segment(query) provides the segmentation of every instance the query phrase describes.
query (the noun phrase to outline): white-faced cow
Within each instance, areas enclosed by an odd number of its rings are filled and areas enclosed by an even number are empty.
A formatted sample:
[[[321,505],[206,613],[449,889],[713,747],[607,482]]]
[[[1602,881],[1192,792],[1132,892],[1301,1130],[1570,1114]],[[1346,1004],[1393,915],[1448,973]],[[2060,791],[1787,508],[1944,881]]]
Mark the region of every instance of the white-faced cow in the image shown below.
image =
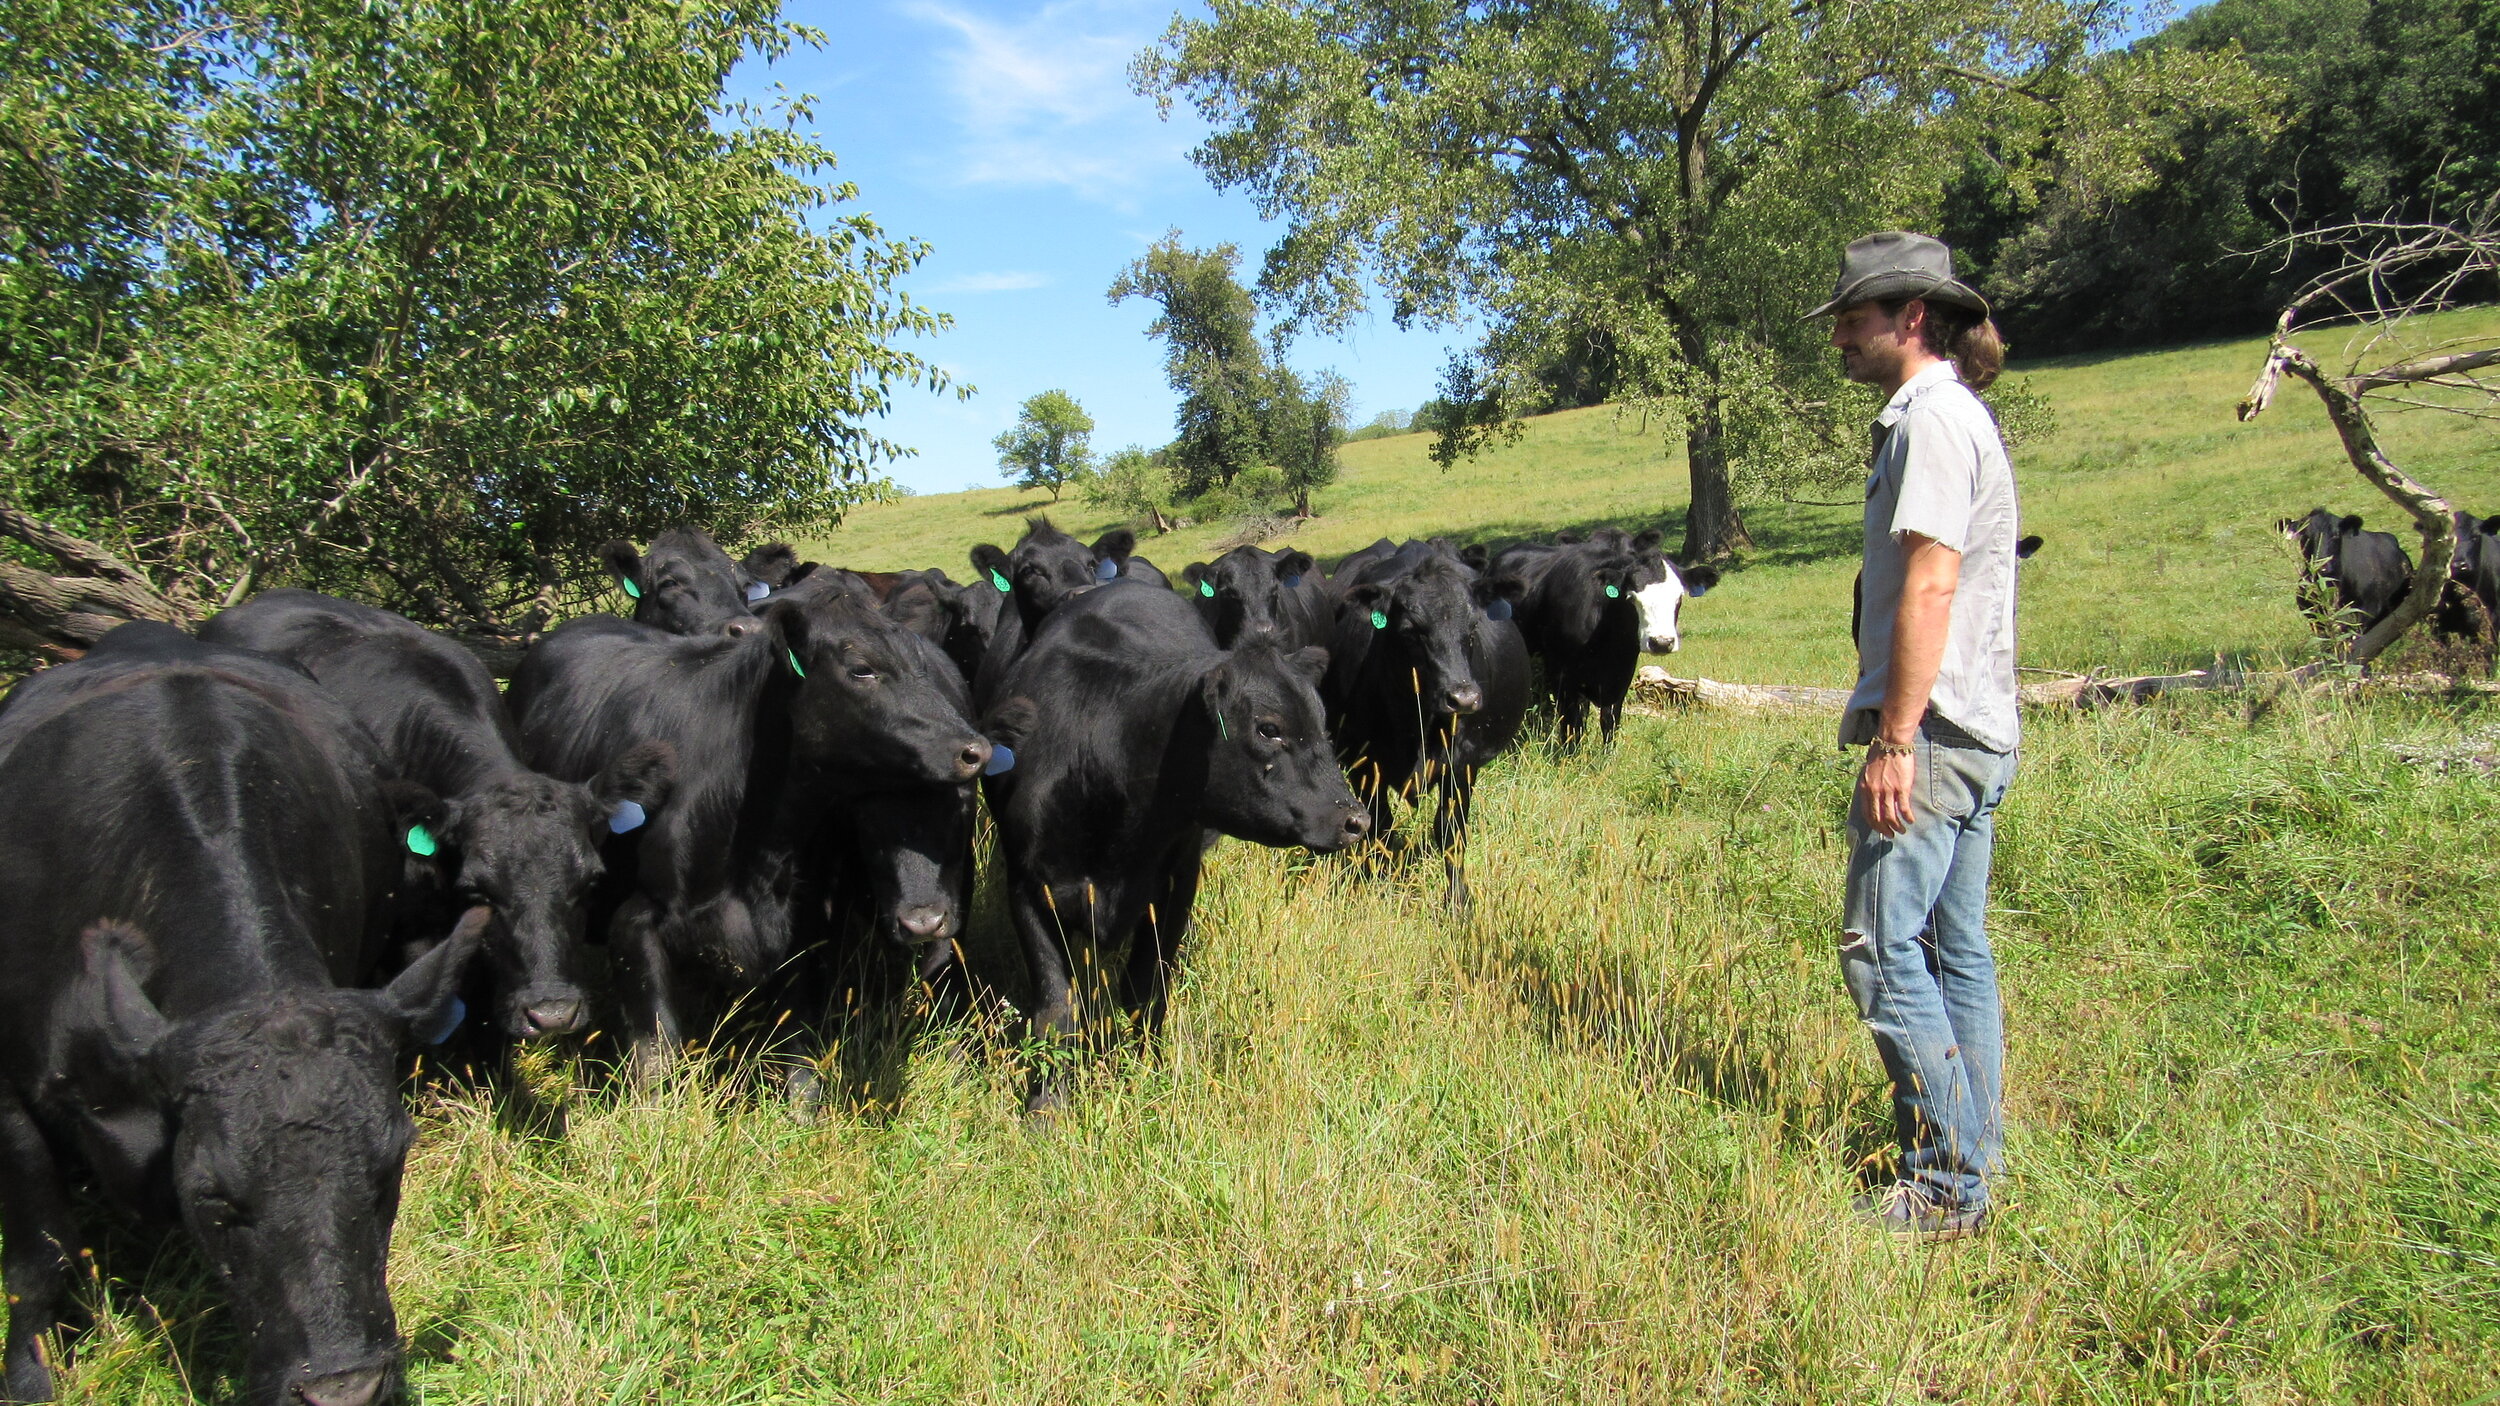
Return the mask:
[[[490,916],[482,907],[382,991],[353,990],[384,943],[407,815],[361,727],[302,672],[263,655],[197,642],[171,627],[144,621],[115,629],[85,657],[19,684],[0,720],[0,1050],[0,1228],[10,1309],[5,1368],[10,1401],[51,1400],[54,1362],[43,1346],[89,1280],[74,1191],[82,1182],[150,1225],[180,1224],[198,1244],[246,1343],[243,1400],[254,1406],[370,1406],[397,1393],[400,1343],[384,1272],[412,1128],[397,1087],[403,1053],[447,1021],[461,972]]]
[[[1580,741],[1589,707],[1596,706],[1602,741],[1613,742],[1640,653],[1671,653],[1681,648],[1680,613],[1686,598],[1700,595],[1718,582],[1717,570],[1707,566],[1683,567],[1660,551],[1661,533],[1654,529],[1635,534],[1607,527],[1578,540],[1507,548],[1493,560],[1494,571],[1518,577],[1528,587],[1515,616],[1527,648],[1543,663],[1547,691],[1557,707],[1558,744],[1567,751]]]

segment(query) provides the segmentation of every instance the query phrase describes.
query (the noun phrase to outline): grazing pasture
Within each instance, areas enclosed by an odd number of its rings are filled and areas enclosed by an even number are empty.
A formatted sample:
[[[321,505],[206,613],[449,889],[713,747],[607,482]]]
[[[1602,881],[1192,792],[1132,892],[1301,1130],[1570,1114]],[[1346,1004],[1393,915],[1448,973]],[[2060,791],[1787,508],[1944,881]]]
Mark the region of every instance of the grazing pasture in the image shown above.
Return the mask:
[[[1226,842],[1208,853],[1190,953],[1158,1045],[1072,1068],[1064,1111],[1040,1128],[1018,1115],[1032,1056],[997,1008],[927,1025],[860,1020],[840,1054],[851,1096],[803,1119],[765,1066],[699,1059],[638,1093],[528,1055],[541,1096],[566,1103],[561,1131],[452,1082],[422,1089],[392,1269],[415,1402],[1948,1401],[2476,1402],[2500,1376],[2500,709],[2481,699],[2182,696],[2141,708],[2031,716],[2024,770],[2000,819],[1995,918],[2009,1013],[2009,1177],[1985,1238],[1908,1251],[1851,1222],[1846,1201],[1890,1152],[1889,1097],[1833,961],[1849,767],[1824,716],[1634,715],[1612,750],[1510,752],[1477,785],[1464,919],[1447,915],[1437,864],[1366,879],[1341,862]],[[2254,428],[2229,423],[2257,352],[2244,343],[2032,368],[2062,424],[2017,457],[2042,554],[2024,568],[2027,663],[2133,671],[2309,651],[2276,518],[2323,506],[2388,519],[2350,474],[2315,408],[2290,396]],[[1439,478],[1412,437],[1349,446],[1346,478],[1292,543],[1327,558],[1386,534],[1480,537],[1641,522],[1682,480],[1602,410],[1540,420],[1505,454]],[[1855,522],[1847,509],[1760,508],[1757,556],[1687,611],[1676,672],[1765,682],[1844,683]],[[145,1280],[116,1287],[62,1399],[169,1406],[211,1396],[236,1357],[232,1324],[180,1253]],[[1012,540],[1023,497],[1004,491],[883,506],[802,555],[870,569],[960,562],[970,542]],[[2411,417],[2390,436],[2421,476],[2479,512],[2500,501],[2500,458],[2486,429]],[[986,877],[967,936],[972,965],[1023,1001],[997,880]],[[1204,530],[1140,544],[1168,574],[1213,554]]]

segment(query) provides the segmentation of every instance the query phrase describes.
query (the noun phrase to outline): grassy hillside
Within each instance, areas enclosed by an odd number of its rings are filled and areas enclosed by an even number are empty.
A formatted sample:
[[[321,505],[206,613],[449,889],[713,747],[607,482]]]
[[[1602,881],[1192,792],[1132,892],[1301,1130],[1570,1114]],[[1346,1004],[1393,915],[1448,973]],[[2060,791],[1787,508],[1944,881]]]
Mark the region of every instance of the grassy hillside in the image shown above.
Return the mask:
[[[2024,662],[2053,668],[2152,671],[2307,651],[2309,636],[2291,603],[2296,557],[2272,523],[2322,504],[2391,527],[2395,510],[2353,474],[2313,393],[2292,384],[2254,425],[2237,424],[2232,411],[2261,363],[2262,343],[2245,340],[2138,355],[2071,358],[2013,368],[2056,408],[2057,431],[2016,453],[2027,527],[2049,541],[2024,574]],[[1427,436],[1411,435],[1348,445],[1343,482],[1318,498],[1319,517],[1286,540],[1326,559],[1386,536],[1495,540],[1605,523],[1664,526],[1680,542],[1686,493],[1684,462],[1660,428],[1608,407],[1537,418],[1517,443],[1443,472],[1426,457]],[[1727,680],[1845,685],[1855,668],[1846,628],[1858,543],[1857,510],[1766,503],[1747,512],[1759,548],[1722,589],[1688,611],[1686,648],[1674,670]],[[1043,493],[999,490],[912,498],[863,510],[827,539],[805,545],[822,559],[873,569],[938,564],[964,580],[966,549],[980,540],[1011,544],[1026,513],[1047,508],[1061,525],[1089,538],[1114,521],[1071,500],[1053,509]],[[2414,411],[2382,417],[2399,461],[2463,508],[2500,513],[2500,437],[2480,422]],[[1204,557],[1228,528],[1219,524],[1148,539],[1141,550],[1170,569]],[[2325,333],[2306,341],[2334,366],[2341,336]],[[2489,325],[2493,313],[2453,314],[2458,324]]]
[[[2494,1403],[2500,1359],[2500,710],[2483,701],[2179,697],[2151,707],[2031,716],[2022,773],[2002,814],[1993,918],[2008,1003],[2008,1162],[1990,1235],[1921,1251],[1892,1245],[1849,1219],[1849,1195],[1890,1173],[1888,1091],[1834,962],[1850,769],[1824,717],[1635,716],[1611,754],[1512,753],[1484,777],[1465,922],[1439,909],[1437,867],[1362,882],[1345,866],[1226,842],[1214,850],[1167,1038],[1089,1069],[1069,1115],[1040,1130],[1017,1117],[1020,1054],[1002,1024],[855,1030],[840,1057],[884,1076],[820,1118],[797,1117],[754,1065],[725,1061],[643,1095],[591,1080],[560,1134],[515,1125],[485,1090],[427,1087],[392,1266],[416,1403],[459,1403],[1451,1403],[1509,1402]],[[2058,440],[2025,456],[2031,518],[2053,545],[2027,578],[2035,658],[2148,665],[2299,645],[2270,519],[2313,502],[2363,504],[2297,395],[2254,430],[2228,425],[2248,349],[2212,348],[2039,370],[2066,419]],[[1544,420],[1514,454],[1439,479],[1408,440],[1368,445],[1311,541],[1635,518],[1666,472],[1600,413]],[[1762,513],[1758,559],[1695,610],[1687,668],[1741,677],[1836,678],[1845,628],[1847,513]],[[116,1290],[63,1399],[101,1406],[168,1406],[215,1398],[234,1340],[194,1264],[121,1250]],[[869,565],[938,558],[942,542],[1010,535],[1005,494],[919,500],[861,518],[828,555]],[[2500,497],[2500,463],[2445,425],[2405,425],[2425,476]],[[975,968],[1011,995],[1021,986],[992,886],[967,943]]]

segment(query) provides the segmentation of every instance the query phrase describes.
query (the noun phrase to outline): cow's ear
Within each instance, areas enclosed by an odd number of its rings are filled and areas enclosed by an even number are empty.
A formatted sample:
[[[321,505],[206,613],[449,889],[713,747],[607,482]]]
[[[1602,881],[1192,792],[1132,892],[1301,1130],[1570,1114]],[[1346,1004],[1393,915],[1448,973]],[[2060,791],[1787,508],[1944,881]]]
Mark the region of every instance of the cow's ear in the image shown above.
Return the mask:
[[[2030,559],[2044,544],[2044,538],[2035,534],[2023,537],[2016,543],[2016,554],[2019,559]]]
[[[1360,609],[1377,610],[1385,608],[1391,597],[1391,591],[1380,583],[1359,583],[1348,588],[1343,598],[1344,604]]]
[[[602,545],[598,552],[599,558],[610,574],[629,595],[639,599],[641,566],[639,552],[632,542],[622,539],[612,539]]]
[[[453,817],[450,808],[439,795],[421,784],[398,778],[383,780],[379,785],[395,839],[411,857],[412,873],[419,873],[428,867],[420,861],[432,860],[440,845],[451,839]]]
[[[138,1077],[144,1070],[171,1024],[146,994],[144,983],[157,967],[156,949],[143,933],[126,924],[107,921],[90,926],[81,936],[81,970],[64,1003],[65,1025],[82,1052],[105,1062],[119,1077]]]
[[[1495,575],[1481,577],[1471,584],[1471,592],[1477,606],[1488,607],[1496,600],[1505,600],[1515,605],[1526,595],[1527,587],[1525,581],[1514,573],[1505,572]]]
[[[1663,539],[1663,532],[1655,527],[1642,531],[1631,538],[1630,545],[1635,551],[1646,552],[1657,549]]]
[[[399,973],[377,997],[384,1014],[399,1023],[407,1040],[434,1043],[456,1024],[459,1004],[458,989],[493,916],[492,907],[480,904],[465,911],[446,940],[435,946]]]
[[[1116,528],[1104,534],[1091,547],[1097,560],[1108,559],[1124,563],[1135,550],[1136,541],[1135,532],[1126,528]]]
[[[1230,659],[1226,658],[1209,667],[1199,678],[1199,695],[1210,719],[1221,724],[1223,696],[1231,684]]]
[[[1705,564],[1687,567],[1677,566],[1678,573],[1685,585],[1688,595],[1698,598],[1720,583],[1720,572],[1714,567]]]
[[[1491,559],[1489,550],[1485,545],[1478,543],[1471,543],[1458,552],[1459,559],[1473,570],[1482,571],[1488,568]]]
[[[2482,520],[2481,529],[2485,534],[2500,535],[2500,514]]]
[[[2340,532],[2346,534],[2358,533],[2363,530],[2363,518],[2357,514],[2345,516],[2338,525]]]
[[[810,630],[807,610],[802,602],[786,599],[774,599],[766,604],[761,616],[782,647],[795,670],[802,667],[797,661],[804,660],[809,654]]]
[[[984,543],[970,549],[969,558],[976,574],[976,585],[987,585],[1000,588],[999,583],[1012,581],[1009,553],[995,545]]]
[[[1316,688],[1325,676],[1329,661],[1329,652],[1325,647],[1313,645],[1305,647],[1285,657],[1285,664]]]
[[[797,553],[789,544],[776,542],[763,545],[749,552],[740,564],[751,577],[773,589],[781,589],[790,582],[799,565]]]
[[[1192,592],[1197,591],[1202,583],[1207,580],[1211,569],[1206,563],[1192,562],[1183,568],[1180,575],[1182,583]]]
[[[665,740],[649,740],[632,746],[609,763],[591,782],[591,792],[612,819],[620,806],[629,802],[647,813],[662,808],[673,794],[677,758],[673,746]]]
[[[1298,550],[1290,550],[1279,555],[1273,562],[1274,572],[1280,580],[1305,576],[1315,568],[1315,559],[1309,553]]]
[[[1553,540],[1556,545],[1576,545],[1586,541],[1586,534],[1578,531],[1566,530],[1556,533]]]
[[[1038,705],[1030,697],[1016,696],[998,701],[983,717],[980,724],[982,734],[995,744],[1020,748],[1030,735],[1039,715]]]

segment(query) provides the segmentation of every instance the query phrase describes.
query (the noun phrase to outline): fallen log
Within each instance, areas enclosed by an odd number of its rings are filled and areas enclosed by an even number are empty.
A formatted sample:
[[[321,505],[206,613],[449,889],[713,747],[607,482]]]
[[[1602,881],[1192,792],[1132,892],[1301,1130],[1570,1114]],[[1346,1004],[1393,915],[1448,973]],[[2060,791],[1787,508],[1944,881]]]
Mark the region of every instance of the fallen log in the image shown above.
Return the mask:
[[[2103,678],[2092,675],[2070,675],[2051,682],[2020,686],[2021,704],[2033,708],[2089,708],[2123,702],[2141,702],[2177,691],[2247,692],[2310,689],[2341,693],[2371,691],[2411,694],[2500,693],[2500,681],[2464,679],[2430,671],[2356,678],[2311,666],[2287,671],[2247,672],[2195,670],[2180,674]],[[1655,712],[1673,708],[1718,707],[1755,711],[1839,712],[1845,709],[1851,690],[1811,686],[1738,684],[1699,678],[1676,678],[1655,665],[1641,668],[1633,685],[1634,703]]]

